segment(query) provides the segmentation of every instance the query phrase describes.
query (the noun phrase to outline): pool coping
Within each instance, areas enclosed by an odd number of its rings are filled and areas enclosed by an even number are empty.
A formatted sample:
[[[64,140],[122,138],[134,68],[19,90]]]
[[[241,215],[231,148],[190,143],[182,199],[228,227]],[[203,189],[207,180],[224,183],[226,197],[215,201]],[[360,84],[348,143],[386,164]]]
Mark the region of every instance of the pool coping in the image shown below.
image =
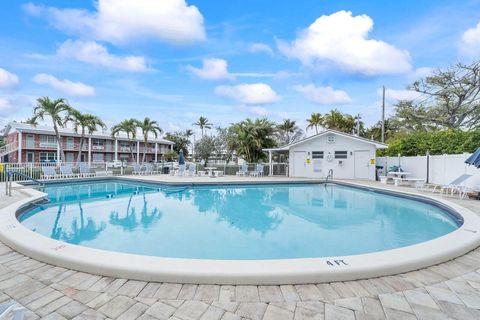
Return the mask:
[[[44,198],[45,194],[33,189],[22,190],[29,196],[0,210],[0,240],[17,251],[40,261],[75,270],[106,276],[148,281],[205,284],[254,284],[258,285],[277,284],[298,284],[356,280],[396,274],[424,268],[453,259],[474,249],[480,245],[480,217],[466,208],[435,196],[419,195],[415,193],[367,186],[355,182],[335,181],[333,183],[418,199],[425,199],[451,209],[461,215],[464,220],[460,228],[436,239],[401,248],[366,254],[347,256],[293,259],[253,260],[211,260],[153,257],[101,250],[70,244],[43,236],[32,231],[20,224],[16,217],[18,211],[28,205]],[[245,184],[300,183],[319,183],[325,180],[308,180],[287,178],[286,182],[280,181],[241,181]],[[161,184],[180,185],[164,181],[127,178],[134,181]],[[213,181],[209,183],[197,183],[222,185],[243,184],[236,181]]]

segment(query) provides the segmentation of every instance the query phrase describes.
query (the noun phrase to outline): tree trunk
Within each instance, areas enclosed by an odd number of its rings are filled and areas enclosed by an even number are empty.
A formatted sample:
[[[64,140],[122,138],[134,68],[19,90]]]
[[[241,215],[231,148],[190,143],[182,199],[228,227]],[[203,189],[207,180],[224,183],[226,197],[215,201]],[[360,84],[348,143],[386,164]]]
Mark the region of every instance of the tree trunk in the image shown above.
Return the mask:
[[[146,137],[144,140],[144,144],[143,159],[143,163],[145,163],[146,159],[146,157],[147,145],[148,141]]]
[[[59,147],[61,162],[64,163],[65,163],[65,157],[63,149],[63,147],[61,139],[57,126],[55,122],[53,122],[53,125],[57,140],[57,143]],[[53,118],[52,121],[54,121]],[[58,159],[57,160],[58,162]]]
[[[80,138],[79,151],[77,158],[77,164],[79,164],[81,160],[82,151],[83,149],[84,140],[85,132],[83,127],[82,129],[82,133]]]

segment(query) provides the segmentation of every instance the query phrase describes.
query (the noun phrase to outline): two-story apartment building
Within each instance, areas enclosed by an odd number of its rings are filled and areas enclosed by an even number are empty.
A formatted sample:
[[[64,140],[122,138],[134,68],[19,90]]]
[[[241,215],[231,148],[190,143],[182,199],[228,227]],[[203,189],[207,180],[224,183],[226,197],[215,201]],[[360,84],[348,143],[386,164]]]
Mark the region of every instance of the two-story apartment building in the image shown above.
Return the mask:
[[[45,126],[34,126],[29,124],[12,122],[7,125],[3,133],[6,144],[0,152],[0,161],[13,163],[32,162],[48,162],[60,160],[60,143],[63,148],[66,162],[76,162],[80,146],[81,136],[71,128],[59,128],[61,139],[57,141],[53,128]],[[126,135],[113,136],[106,132],[95,132],[91,134],[87,134],[82,148],[81,161],[91,163],[118,160],[130,162],[141,162],[146,148],[146,162],[160,161],[163,155],[172,150],[174,143],[165,139],[149,137],[148,144],[144,145],[144,136],[139,136],[130,141]]]

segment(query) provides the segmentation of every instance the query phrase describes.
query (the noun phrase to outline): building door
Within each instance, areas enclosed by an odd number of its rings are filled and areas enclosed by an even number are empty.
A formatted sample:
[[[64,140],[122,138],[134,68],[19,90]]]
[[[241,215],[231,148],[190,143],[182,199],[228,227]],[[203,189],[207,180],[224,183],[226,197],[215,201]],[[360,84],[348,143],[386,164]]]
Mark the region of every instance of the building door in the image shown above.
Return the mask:
[[[293,176],[296,177],[306,177],[306,152],[304,151],[295,151],[294,153],[293,164],[293,168],[294,168],[293,172]]]
[[[370,157],[370,152],[366,150],[362,150],[358,151],[354,151],[354,175],[355,179],[369,179],[370,177],[370,163],[369,165]]]

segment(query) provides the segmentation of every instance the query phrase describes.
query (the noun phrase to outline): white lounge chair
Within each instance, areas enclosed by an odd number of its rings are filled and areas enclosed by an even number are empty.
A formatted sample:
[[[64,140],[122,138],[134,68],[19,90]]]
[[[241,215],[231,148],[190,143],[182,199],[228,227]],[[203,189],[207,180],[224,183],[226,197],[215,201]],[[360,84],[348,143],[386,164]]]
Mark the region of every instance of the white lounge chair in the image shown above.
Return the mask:
[[[444,185],[435,186],[432,192],[435,192],[438,188],[441,194],[442,193],[448,193],[449,190],[452,196],[453,196],[455,192],[459,192],[458,193],[461,199],[462,197],[466,196],[467,190],[465,183],[472,175],[470,174],[463,174],[448,184]]]
[[[95,173],[91,171],[91,169],[89,165],[85,163],[80,163],[79,166],[79,176],[84,177],[91,177],[95,176]]]
[[[42,166],[42,179],[55,179],[59,177],[54,166]]]
[[[176,176],[184,176],[185,174],[185,167],[186,167],[184,163],[183,165],[179,165],[178,168],[178,169],[175,173]]]
[[[190,163],[188,167],[188,175],[191,176],[195,176],[197,175],[196,170],[196,164],[194,163]]]
[[[26,309],[18,304],[14,301],[4,303],[0,304],[0,319],[7,319],[9,314],[13,312],[13,320],[23,320],[24,318],[24,314]]]
[[[68,165],[62,165],[61,167],[60,165],[60,170],[62,177],[67,178],[74,178],[79,176],[73,172],[72,167]]]
[[[144,174],[144,170],[143,172],[141,165],[137,164],[134,164],[133,167],[133,172],[131,173],[139,175],[141,174]]]
[[[223,177],[224,173],[222,170],[215,170],[214,173],[214,175],[212,176],[217,177]]]
[[[146,163],[145,166],[145,172],[143,173],[148,174],[154,174],[156,173],[154,169],[152,164],[150,163]]]
[[[254,171],[250,172],[250,176],[258,177],[263,176],[264,165],[260,164],[257,164]]]
[[[236,176],[246,176],[248,173],[248,163],[243,163],[243,164],[239,166],[239,171],[236,172]]]

